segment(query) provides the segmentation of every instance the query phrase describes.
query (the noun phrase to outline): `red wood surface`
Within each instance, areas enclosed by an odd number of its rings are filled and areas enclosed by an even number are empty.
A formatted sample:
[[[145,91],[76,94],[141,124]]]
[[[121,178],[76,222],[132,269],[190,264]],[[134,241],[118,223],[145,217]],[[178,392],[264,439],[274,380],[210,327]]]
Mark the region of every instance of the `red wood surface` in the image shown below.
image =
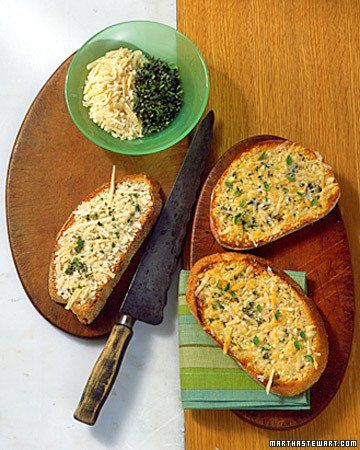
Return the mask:
[[[96,320],[88,326],[81,324],[71,312],[65,310],[63,306],[51,300],[48,293],[48,272],[52,248],[57,233],[71,212],[86,195],[110,179],[112,164],[116,165],[118,176],[141,172],[145,172],[160,183],[165,194],[170,190],[188,146],[186,139],[170,149],[157,153],[140,157],[120,155],[100,148],[84,137],[72,122],[65,105],[64,94],[65,76],[71,57],[58,68],[47,82],[32,104],[24,120],[16,140],[8,169],[7,188],[7,218],[10,243],[15,263],[20,279],[29,298],[40,313],[52,324],[73,335],[85,337],[96,337],[109,333],[116,319],[120,305],[139,260],[141,249],[133,260]]]
[[[288,429],[300,426],[315,418],[328,404],[336,393],[342,381],[350,355],[354,325],[354,302],[353,281],[349,248],[343,221],[338,206],[328,216],[317,222],[272,243],[251,251],[252,253],[270,260],[279,268],[303,271],[307,273],[308,287],[308,295],[314,300],[322,315],[329,338],[330,352],[327,368],[321,378],[311,389],[311,411],[235,411],[239,417],[259,427],[270,429]],[[190,239],[190,249],[185,254],[184,266],[193,265],[199,258],[218,252],[226,251],[217,243],[212,235],[209,224],[209,209],[211,192],[222,173],[238,154],[256,141],[266,140],[270,136],[257,136],[240,142],[225,153],[213,168],[203,186],[196,209]]]

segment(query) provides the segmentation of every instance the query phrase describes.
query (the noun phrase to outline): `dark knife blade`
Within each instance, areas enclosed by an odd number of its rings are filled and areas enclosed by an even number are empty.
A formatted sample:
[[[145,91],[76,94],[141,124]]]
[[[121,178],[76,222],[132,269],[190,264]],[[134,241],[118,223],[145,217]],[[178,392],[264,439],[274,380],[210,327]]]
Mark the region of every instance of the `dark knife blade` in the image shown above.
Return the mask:
[[[203,171],[206,157],[212,136],[214,114],[211,110],[198,127],[193,137],[188,151],[185,157],[171,192],[149,237],[148,243],[120,310],[122,314],[130,315],[133,319],[156,325],[161,323],[166,302],[168,289],[181,251],[183,241],[191,214],[192,208],[195,202]]]

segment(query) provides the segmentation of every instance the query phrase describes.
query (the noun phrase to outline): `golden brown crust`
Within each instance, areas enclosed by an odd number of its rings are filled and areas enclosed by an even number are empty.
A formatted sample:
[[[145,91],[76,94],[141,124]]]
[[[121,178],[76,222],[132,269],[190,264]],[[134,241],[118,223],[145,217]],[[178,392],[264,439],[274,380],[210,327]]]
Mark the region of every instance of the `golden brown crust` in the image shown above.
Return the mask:
[[[290,383],[279,382],[278,380],[274,380],[270,390],[272,393],[284,396],[292,396],[297,395],[311,387],[320,377],[326,366],[328,357],[328,339],[322,318],[314,302],[304,294],[300,287],[285,273],[281,270],[275,267],[268,261],[255,255],[227,252],[227,253],[215,254],[205,257],[196,262],[192,268],[187,282],[186,295],[186,299],[189,307],[192,313],[203,329],[207,332],[206,328],[204,325],[201,307],[198,303],[195,294],[196,287],[198,282],[198,275],[202,273],[215,264],[221,262],[225,262],[248,261],[252,264],[258,264],[264,268],[271,267],[272,271],[290,285],[296,292],[302,301],[307,305],[312,322],[316,326],[319,339],[315,351],[321,354],[317,360],[318,364],[317,370],[314,368],[304,380]],[[239,363],[242,368],[256,381],[261,385],[266,386],[268,380],[266,378],[263,383],[257,378],[258,374],[250,360],[238,360],[229,348],[228,354]],[[209,333],[207,334],[222,348],[221,343]]]
[[[132,258],[140,247],[142,243],[153,226],[162,208],[162,200],[160,194],[160,184],[143,173],[133,175],[127,175],[116,180],[116,184],[126,182],[144,182],[150,185],[150,193],[153,203],[152,207],[142,219],[141,223],[142,227],[136,234],[135,238],[131,243],[128,250],[125,254],[121,254],[114,269],[115,278],[108,277],[106,282],[101,290],[97,293],[95,298],[81,305],[74,303],[71,308],[81,323],[90,324],[97,316],[105,304],[107,299],[127,268]],[[59,239],[65,230],[71,226],[74,220],[73,211],[56,236],[54,248],[51,257],[49,276],[49,289],[50,297],[57,302],[62,303],[67,303],[57,294],[55,278],[55,253],[59,248]],[[88,201],[109,187],[110,183],[107,182],[92,192],[83,199],[82,202]]]
[[[295,228],[289,227],[284,231],[257,241],[255,247],[253,242],[249,240],[243,241],[240,245],[226,238],[226,236],[220,236],[218,232],[219,227],[218,218],[213,212],[214,206],[217,196],[216,189],[219,184],[223,182],[227,175],[227,171],[232,164],[241,158],[245,153],[249,152],[255,148],[259,148],[263,147],[267,149],[275,148],[286,141],[273,139],[254,144],[240,153],[225,170],[219,179],[212,191],[210,205],[210,227],[213,235],[217,242],[223,247],[232,250],[249,250],[267,244],[307,226],[326,216],[336,205],[340,197],[340,187],[330,166],[327,167],[327,175],[333,177],[337,186],[337,192],[330,197],[324,212],[313,216],[312,218],[304,219],[301,225]],[[309,148],[303,148],[302,151],[306,154],[309,159],[322,159],[321,155],[317,152]],[[289,146],[293,145],[293,142],[287,141]]]

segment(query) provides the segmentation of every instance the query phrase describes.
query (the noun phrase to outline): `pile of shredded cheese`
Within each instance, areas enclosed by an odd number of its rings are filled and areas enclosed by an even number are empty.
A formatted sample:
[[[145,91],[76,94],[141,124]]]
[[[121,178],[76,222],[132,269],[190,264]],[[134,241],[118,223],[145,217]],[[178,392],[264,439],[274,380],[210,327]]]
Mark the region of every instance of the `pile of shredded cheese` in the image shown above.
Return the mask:
[[[74,218],[72,225],[67,228],[61,236],[58,243],[59,247],[55,254],[55,278],[57,293],[67,304],[66,308],[70,309],[74,302],[82,304],[94,298],[98,290],[103,288],[104,284],[110,279],[115,277],[115,267],[121,255],[127,252],[138,231],[142,228],[146,215],[153,205],[149,184],[145,182],[125,182],[114,184],[114,171],[112,181],[109,188],[102,191],[91,199],[80,204],[73,214]]]
[[[195,293],[199,303],[203,322],[207,331],[221,343],[226,354],[229,350],[239,360],[250,360],[258,375],[258,379],[263,382],[272,379],[287,382],[302,380],[314,366],[315,370],[318,365],[317,359],[320,355],[317,351],[317,330],[310,317],[308,308],[301,300],[296,291],[268,268],[243,262],[238,263],[222,262],[214,265],[199,275],[198,283]]]
[[[267,240],[273,236],[277,236],[302,226],[309,220],[314,220],[325,214],[331,205],[331,199],[340,192],[332,171],[321,159],[299,145],[285,142],[275,147],[267,148],[266,145],[260,145],[242,155],[231,164],[215,187],[211,213],[213,222],[217,224],[217,232],[223,242],[237,245],[256,246],[259,241]]]
[[[131,140],[142,136],[142,125],[134,112],[134,87],[136,72],[137,68],[142,66],[147,59],[140,50],[131,50],[127,48],[119,48],[118,50],[110,51],[100,58],[87,65],[89,72],[84,88],[83,95],[83,105],[89,109],[89,115],[92,120],[103,129],[121,140]]]

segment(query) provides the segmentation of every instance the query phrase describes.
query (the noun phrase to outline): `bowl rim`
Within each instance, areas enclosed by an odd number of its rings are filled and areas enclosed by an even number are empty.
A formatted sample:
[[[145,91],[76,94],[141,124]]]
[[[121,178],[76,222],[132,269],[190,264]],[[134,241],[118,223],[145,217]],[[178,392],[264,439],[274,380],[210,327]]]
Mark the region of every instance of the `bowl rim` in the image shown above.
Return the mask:
[[[209,98],[210,84],[209,72],[204,59],[198,47],[185,35],[172,26],[159,22],[148,20],[141,20],[135,19],[110,25],[102,29],[85,41],[77,51],[73,57],[67,70],[64,87],[65,101],[67,109],[74,124],[86,138],[101,148],[120,154],[132,156],[143,156],[159,152],[169,148],[176,144],[188,135],[192,131],[199,121],[206,107]],[[116,149],[109,144],[103,142],[95,136],[91,136],[81,125],[74,115],[69,100],[70,95],[68,91],[69,79],[70,79],[80,52],[84,48],[96,37],[105,31],[119,26],[132,23],[140,23],[138,24],[148,23],[155,24],[173,31],[184,39],[193,48],[199,59],[205,76],[205,95],[198,112],[190,123],[183,132],[179,134],[176,138],[172,139],[170,144],[166,144],[160,145],[155,148],[145,152],[142,150]],[[120,140],[118,142],[127,142]]]

